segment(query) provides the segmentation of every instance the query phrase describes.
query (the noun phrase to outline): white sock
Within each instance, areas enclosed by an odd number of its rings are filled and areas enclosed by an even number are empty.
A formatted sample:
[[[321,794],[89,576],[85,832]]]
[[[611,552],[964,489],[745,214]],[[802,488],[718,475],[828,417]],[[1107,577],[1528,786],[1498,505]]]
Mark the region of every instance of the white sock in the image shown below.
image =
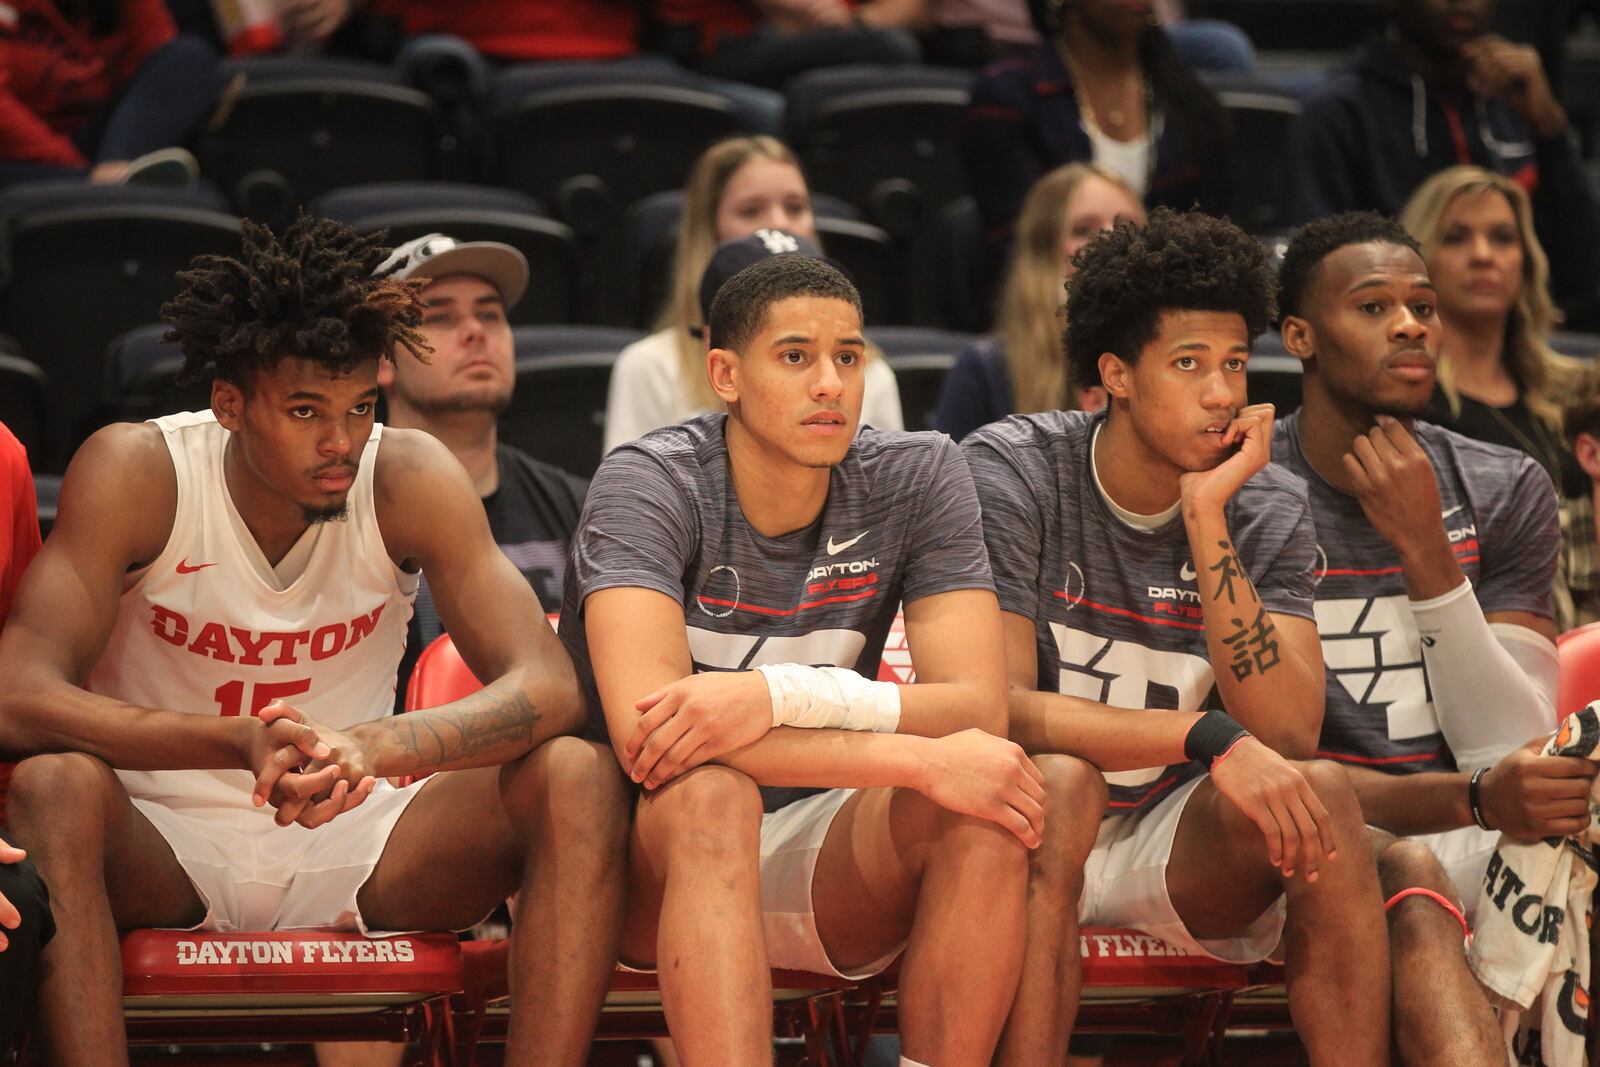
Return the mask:
[[[929,1067],[929,1065],[922,1064],[902,1055],[899,1062],[899,1067]]]

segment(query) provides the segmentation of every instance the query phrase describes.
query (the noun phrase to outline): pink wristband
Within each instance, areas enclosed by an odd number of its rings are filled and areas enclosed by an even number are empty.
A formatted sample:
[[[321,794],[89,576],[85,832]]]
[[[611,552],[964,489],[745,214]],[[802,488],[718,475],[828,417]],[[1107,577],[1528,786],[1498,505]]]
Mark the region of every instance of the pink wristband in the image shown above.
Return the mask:
[[[1390,910],[1404,899],[1414,896],[1425,897],[1435,902],[1453,916],[1461,926],[1464,940],[1471,940],[1471,930],[1467,920],[1461,910],[1449,899],[1436,891],[1422,887],[1409,887],[1398,892],[1385,903],[1385,911]]]
[[[1242,742],[1254,736],[1245,732],[1231,742],[1223,752],[1212,760],[1210,767],[1212,771],[1223,760]]]

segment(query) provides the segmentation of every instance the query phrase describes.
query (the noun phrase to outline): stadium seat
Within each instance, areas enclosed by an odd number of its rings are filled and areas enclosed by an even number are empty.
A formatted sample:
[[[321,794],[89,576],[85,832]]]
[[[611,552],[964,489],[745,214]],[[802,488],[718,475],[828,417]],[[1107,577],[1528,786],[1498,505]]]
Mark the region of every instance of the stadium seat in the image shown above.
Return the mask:
[[[567,225],[545,216],[543,206],[531,197],[503,188],[444,182],[398,182],[370,184],[337,190],[318,198],[310,207],[311,213],[341,220],[365,232],[387,231],[390,242],[396,244],[432,233],[443,233],[462,241],[498,241],[519,249],[528,260],[531,281],[524,295],[507,313],[512,324],[564,323],[577,321],[579,313],[579,250],[575,234]]]
[[[500,418],[500,439],[582,478],[592,477],[602,457],[604,422],[610,373],[619,350],[609,350],[517,357],[516,384],[512,405]]]
[[[333,188],[383,180],[420,180],[441,176],[444,155],[454,147],[435,102],[421,91],[401,85],[389,69],[352,61],[309,60],[290,57],[259,57],[227,64],[239,86],[223,109],[223,118],[201,135],[195,150],[204,174],[223,186],[240,212],[277,227],[292,221],[296,207]]]
[[[882,350],[897,379],[906,430],[933,430],[933,416],[944,379],[962,350],[976,339],[973,335],[918,327],[873,327],[869,325],[867,338]]]
[[[1592,362],[1600,357],[1600,334],[1558,330],[1551,333],[1550,346],[1560,354],[1574,358]]]
[[[842,197],[865,212],[868,219],[902,241],[909,241],[947,203],[965,194],[965,183],[956,154],[950,149],[958,140],[970,94],[971,72],[913,66],[881,67],[845,66],[815,70],[792,79],[787,88],[787,137],[802,159],[812,188]]]
[[[546,357],[609,353],[613,356],[643,336],[639,331],[616,327],[584,325],[520,326],[512,330],[516,356],[519,361],[539,360]]]
[[[513,66],[500,73],[494,89],[496,125],[495,177],[500,183],[542,199],[584,239],[599,238],[631,204],[651,193],[678,187],[705,145],[740,130],[729,104],[723,98],[679,84],[634,81],[568,85],[552,88],[538,69]]]
[[[1566,632],[1558,636],[1559,677],[1556,716],[1558,720],[1600,698],[1600,623],[1591,623]]]
[[[864,222],[857,208],[838,198],[819,193],[813,197],[814,223],[822,250],[848,272],[862,295],[864,318],[870,324],[905,322],[897,253],[887,232]],[[624,222],[622,258],[631,323],[643,329],[651,329],[665,305],[671,282],[677,232],[683,204],[682,190],[669,190],[648,196],[631,207]]]
[[[1262,85],[1245,88],[1222,88],[1217,96],[1229,116],[1233,129],[1229,161],[1231,192],[1229,215],[1236,224],[1250,233],[1260,233],[1272,223],[1280,197],[1284,151],[1290,126],[1302,108],[1299,99],[1288,91]]]
[[[124,1011],[129,1042],[134,1044],[223,1046],[247,1044],[357,1040],[421,1043],[424,1064],[456,1064],[450,997],[463,989],[460,944],[453,933],[411,933],[372,939],[357,933],[316,932],[212,933],[165,930],[134,930],[122,935]]]
[[[135,326],[156,321],[163,303],[177,292],[176,274],[200,253],[240,254],[239,220],[211,209],[155,199],[132,203],[119,193],[102,200],[92,195],[11,210],[11,193],[0,195],[0,325],[50,377],[49,417],[54,427],[51,449],[37,458],[38,470],[60,472],[75,444],[101,422],[99,382],[109,341]]]
[[[4,338],[0,338],[0,420],[21,443],[27,451],[32,465],[47,451],[50,428],[47,416],[49,386],[46,374],[40,367],[23,357],[18,349]]]
[[[113,340],[107,351],[105,381],[105,408],[111,418],[122,421],[141,421],[181,411],[204,410],[210,406],[210,379],[181,386],[176,382],[184,360],[180,345],[162,340],[167,327],[158,323],[135,328]]]
[[[975,202],[970,196],[964,196],[942,207],[934,224],[931,254],[916,259],[911,266],[910,314],[912,323],[977,333],[987,331],[993,316],[987,298],[982,272],[981,227]]]

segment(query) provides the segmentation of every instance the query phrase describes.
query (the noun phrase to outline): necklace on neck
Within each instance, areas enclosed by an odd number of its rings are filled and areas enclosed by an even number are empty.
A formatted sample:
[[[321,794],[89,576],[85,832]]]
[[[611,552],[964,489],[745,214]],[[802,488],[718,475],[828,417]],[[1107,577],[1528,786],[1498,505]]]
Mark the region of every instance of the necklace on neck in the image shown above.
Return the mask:
[[[1081,119],[1086,129],[1093,129],[1109,135],[1123,134],[1132,123],[1135,116],[1123,108],[1105,105],[1102,117],[1097,117],[1089,100],[1088,86],[1083,76],[1081,68],[1064,40],[1057,39],[1057,49],[1074,87]],[[1141,67],[1139,71],[1138,105],[1142,107],[1148,131],[1148,117],[1153,109],[1152,91]],[[1119,140],[1126,139],[1118,135]]]

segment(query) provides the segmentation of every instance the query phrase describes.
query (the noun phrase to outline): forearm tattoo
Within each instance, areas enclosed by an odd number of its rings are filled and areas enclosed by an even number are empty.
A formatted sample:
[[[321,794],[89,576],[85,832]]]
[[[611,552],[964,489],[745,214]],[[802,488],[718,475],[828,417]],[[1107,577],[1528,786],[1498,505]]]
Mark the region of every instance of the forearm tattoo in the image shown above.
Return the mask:
[[[1241,596],[1246,610],[1239,615],[1229,618],[1234,630],[1220,638],[1230,651],[1229,668],[1236,680],[1241,682],[1252,675],[1263,675],[1281,662],[1276,627],[1262,605],[1253,584],[1241,567],[1234,548],[1227,539],[1216,542],[1223,556],[1208,569],[1218,575],[1213,599],[1220,602],[1225,599],[1229,606],[1240,607]],[[1247,622],[1249,605],[1256,605],[1254,617]]]
[[[406,713],[383,720],[382,727],[391,743],[423,768],[441,766],[503,747],[531,748],[536,726],[542,717],[521,688],[491,686],[442,709]],[[508,759],[521,753],[507,752]]]
[[[1218,574],[1217,585],[1212,598],[1219,600],[1225,598],[1230,605],[1238,603],[1235,587],[1237,583],[1242,585],[1249,598],[1248,602],[1260,602],[1252,583],[1239,564],[1235,550],[1228,540],[1220,540],[1216,543],[1223,553],[1218,562],[1210,566],[1209,570]]]

